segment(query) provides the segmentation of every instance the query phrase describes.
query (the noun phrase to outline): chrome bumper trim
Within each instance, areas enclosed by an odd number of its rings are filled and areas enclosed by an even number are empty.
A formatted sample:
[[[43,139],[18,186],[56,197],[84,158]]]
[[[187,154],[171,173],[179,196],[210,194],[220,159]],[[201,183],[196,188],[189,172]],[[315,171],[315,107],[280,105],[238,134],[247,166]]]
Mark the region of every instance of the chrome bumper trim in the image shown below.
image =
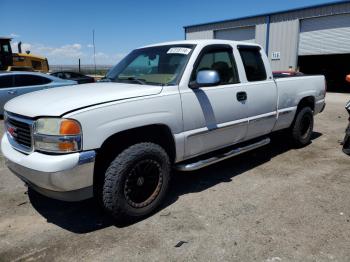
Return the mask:
[[[95,161],[96,153],[96,152],[92,150],[90,151],[84,151],[79,154],[79,160],[78,164],[80,165],[90,163]]]

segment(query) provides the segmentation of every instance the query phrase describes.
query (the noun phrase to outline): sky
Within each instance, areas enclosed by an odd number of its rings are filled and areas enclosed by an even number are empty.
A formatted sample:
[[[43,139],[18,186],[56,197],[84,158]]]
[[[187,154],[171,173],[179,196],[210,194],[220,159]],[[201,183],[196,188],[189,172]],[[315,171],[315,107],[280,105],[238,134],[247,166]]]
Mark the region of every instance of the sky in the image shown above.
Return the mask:
[[[82,64],[93,64],[92,30],[95,30],[96,64],[115,65],[119,60],[133,49],[142,46],[153,43],[184,39],[184,30],[182,26],[242,17],[331,2],[322,0],[256,0],[239,1],[227,0],[179,0],[175,1],[163,0],[149,0],[145,1],[137,0],[122,1],[118,0],[88,0],[0,0],[0,36],[13,36],[12,45],[14,46],[13,51],[17,52],[17,42],[22,41],[22,49],[31,51],[31,53],[46,56],[51,64],[77,64],[80,57]]]

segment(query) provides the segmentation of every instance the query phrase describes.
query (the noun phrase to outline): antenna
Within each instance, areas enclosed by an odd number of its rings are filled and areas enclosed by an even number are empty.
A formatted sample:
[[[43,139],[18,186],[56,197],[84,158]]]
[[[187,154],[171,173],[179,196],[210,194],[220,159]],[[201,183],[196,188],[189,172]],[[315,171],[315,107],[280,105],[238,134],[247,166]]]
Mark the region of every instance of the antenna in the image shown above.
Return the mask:
[[[93,39],[93,43],[94,57],[94,64],[95,76],[97,72],[96,69],[96,60],[95,45],[95,31],[93,28],[92,35]]]

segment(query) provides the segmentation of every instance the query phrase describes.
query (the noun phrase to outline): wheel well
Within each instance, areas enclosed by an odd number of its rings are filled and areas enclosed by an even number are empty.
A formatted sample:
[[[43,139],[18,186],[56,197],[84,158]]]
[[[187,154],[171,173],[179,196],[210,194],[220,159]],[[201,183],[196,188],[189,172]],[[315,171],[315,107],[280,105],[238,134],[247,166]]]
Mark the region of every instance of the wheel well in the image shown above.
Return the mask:
[[[97,154],[95,163],[94,178],[94,185],[97,185],[97,188],[103,184],[104,175],[105,171],[112,160],[122,151],[128,147],[134,144],[142,142],[152,142],[157,144],[161,146],[168,154],[171,162],[175,162],[176,153],[175,142],[173,136],[169,127],[165,125],[159,124],[155,124],[136,128],[120,132],[113,135],[106,139],[102,145],[100,149],[97,150]]]
[[[302,99],[300,101],[297,108],[297,112],[301,110],[301,109],[305,107],[310,107],[314,112],[315,104],[315,98],[311,96],[307,96],[309,97],[305,97]]]

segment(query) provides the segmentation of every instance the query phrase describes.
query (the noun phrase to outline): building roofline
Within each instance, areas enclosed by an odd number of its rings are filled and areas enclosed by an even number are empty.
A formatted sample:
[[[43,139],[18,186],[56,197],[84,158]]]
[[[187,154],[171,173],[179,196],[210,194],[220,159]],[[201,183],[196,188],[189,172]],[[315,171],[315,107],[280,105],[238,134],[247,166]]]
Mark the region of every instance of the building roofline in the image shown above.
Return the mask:
[[[237,21],[241,20],[254,18],[266,16],[276,15],[281,14],[308,9],[316,8],[320,7],[324,7],[333,5],[338,4],[350,3],[350,0],[346,0],[338,1],[340,0],[336,1],[330,2],[327,3],[309,6],[307,6],[296,8],[279,11],[275,12],[263,13],[261,14],[248,16],[222,20],[218,21],[196,24],[184,26],[182,27],[185,29],[193,27],[209,25],[217,24],[221,23]]]

